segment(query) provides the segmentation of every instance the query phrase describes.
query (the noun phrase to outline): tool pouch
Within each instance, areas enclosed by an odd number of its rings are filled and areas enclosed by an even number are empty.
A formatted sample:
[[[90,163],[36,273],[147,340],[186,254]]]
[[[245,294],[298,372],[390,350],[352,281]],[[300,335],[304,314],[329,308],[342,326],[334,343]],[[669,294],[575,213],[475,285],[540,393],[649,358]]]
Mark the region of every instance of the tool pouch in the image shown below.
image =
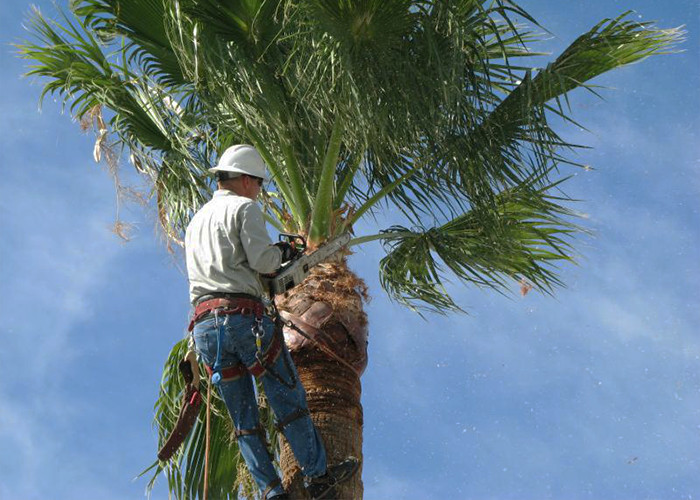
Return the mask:
[[[197,419],[202,403],[202,399],[199,388],[199,377],[195,374],[194,370],[199,368],[197,366],[193,367],[190,357],[188,356],[180,362],[179,367],[180,372],[186,384],[182,399],[181,408],[176,422],[170,435],[158,453],[158,459],[162,461],[166,461],[170,459],[184,441],[194,425]]]

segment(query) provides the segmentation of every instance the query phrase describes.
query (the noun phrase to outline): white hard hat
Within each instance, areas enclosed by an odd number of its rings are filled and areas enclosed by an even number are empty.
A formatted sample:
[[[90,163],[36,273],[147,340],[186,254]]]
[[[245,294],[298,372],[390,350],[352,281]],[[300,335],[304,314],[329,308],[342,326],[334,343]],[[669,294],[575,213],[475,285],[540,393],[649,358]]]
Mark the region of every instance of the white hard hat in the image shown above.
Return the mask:
[[[265,163],[261,156],[253,146],[247,145],[235,145],[226,149],[219,160],[217,166],[209,169],[211,173],[222,172],[228,172],[247,175],[268,180]]]

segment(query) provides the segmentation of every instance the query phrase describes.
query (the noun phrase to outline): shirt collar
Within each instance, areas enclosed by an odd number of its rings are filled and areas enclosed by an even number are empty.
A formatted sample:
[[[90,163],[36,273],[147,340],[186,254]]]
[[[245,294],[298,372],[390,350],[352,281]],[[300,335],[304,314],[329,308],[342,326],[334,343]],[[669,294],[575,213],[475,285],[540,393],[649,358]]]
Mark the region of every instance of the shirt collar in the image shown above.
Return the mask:
[[[218,189],[214,192],[213,197],[234,196],[238,196],[236,193],[230,190],[222,189]]]

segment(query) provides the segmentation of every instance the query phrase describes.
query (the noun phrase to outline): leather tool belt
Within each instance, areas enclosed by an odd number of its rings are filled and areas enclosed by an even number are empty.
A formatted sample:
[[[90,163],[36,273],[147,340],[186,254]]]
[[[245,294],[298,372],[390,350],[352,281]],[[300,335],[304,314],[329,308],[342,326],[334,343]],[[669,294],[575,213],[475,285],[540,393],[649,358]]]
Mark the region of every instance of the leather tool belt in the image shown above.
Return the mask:
[[[244,297],[226,296],[226,294],[221,294],[221,296],[211,295],[215,298],[208,299],[209,296],[202,297],[206,300],[198,302],[196,306],[187,331],[192,331],[196,323],[211,313],[213,310],[218,309],[218,314],[222,315],[239,314],[247,315],[251,314],[258,318],[263,316],[265,307],[262,301],[252,297]]]

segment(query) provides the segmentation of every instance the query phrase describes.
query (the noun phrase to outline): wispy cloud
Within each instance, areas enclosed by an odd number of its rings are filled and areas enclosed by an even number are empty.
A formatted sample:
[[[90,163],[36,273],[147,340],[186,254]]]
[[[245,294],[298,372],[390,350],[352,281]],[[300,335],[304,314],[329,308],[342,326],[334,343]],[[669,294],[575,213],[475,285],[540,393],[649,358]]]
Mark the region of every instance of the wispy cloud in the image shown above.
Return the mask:
[[[76,336],[76,328],[92,314],[90,302],[98,294],[110,265],[122,249],[108,229],[108,222],[113,215],[112,192],[102,173],[96,170],[79,176],[62,169],[47,169],[38,175],[42,165],[36,165],[34,169],[3,172],[4,182],[0,189],[0,198],[4,215],[1,225],[4,233],[9,235],[0,242],[3,258],[1,299],[3,348],[0,352],[0,361],[6,373],[17,374],[14,378],[1,377],[0,384],[0,442],[4,489],[2,497],[27,499],[51,497],[64,481],[82,467],[80,460],[72,460],[79,450],[66,450],[62,433],[76,416],[85,410],[85,403],[66,383],[67,378],[80,370],[83,362],[85,340]],[[87,476],[81,478],[87,489],[101,490],[97,498],[108,498],[107,493]],[[66,465],[66,458],[72,462],[69,470],[56,464]],[[60,474],[56,481],[46,479],[52,474]],[[5,157],[19,155],[15,149]]]

